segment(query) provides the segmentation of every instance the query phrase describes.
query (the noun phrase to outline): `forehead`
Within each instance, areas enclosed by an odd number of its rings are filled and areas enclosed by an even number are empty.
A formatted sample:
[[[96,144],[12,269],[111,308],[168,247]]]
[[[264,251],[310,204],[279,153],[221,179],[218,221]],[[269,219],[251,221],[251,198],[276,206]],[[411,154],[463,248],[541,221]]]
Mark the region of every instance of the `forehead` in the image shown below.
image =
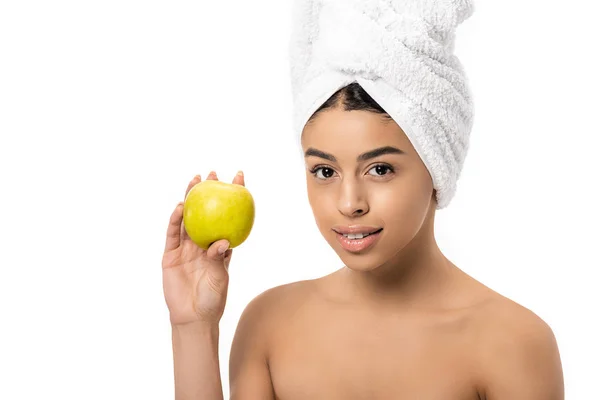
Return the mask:
[[[384,119],[382,114],[360,110],[346,111],[339,109],[331,109],[321,113],[313,120],[305,126],[302,137],[302,144],[303,150],[311,147],[331,153],[338,154],[346,153],[351,154],[358,154],[376,147],[389,146],[398,147],[408,153],[412,151],[412,146],[406,135],[394,120]]]

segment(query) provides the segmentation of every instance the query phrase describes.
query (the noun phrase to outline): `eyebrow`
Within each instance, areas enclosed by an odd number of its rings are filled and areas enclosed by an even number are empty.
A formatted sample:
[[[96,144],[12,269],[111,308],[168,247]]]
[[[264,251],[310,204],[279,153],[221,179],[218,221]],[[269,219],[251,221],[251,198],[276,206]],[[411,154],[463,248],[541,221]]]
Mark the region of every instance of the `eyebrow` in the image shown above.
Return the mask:
[[[357,162],[365,161],[382,155],[389,154],[405,154],[405,152],[395,147],[389,146],[386,146],[378,148],[363,153],[357,157]],[[305,157],[313,156],[321,158],[328,160],[332,162],[337,162],[337,159],[333,155],[314,148],[309,148],[305,153]]]

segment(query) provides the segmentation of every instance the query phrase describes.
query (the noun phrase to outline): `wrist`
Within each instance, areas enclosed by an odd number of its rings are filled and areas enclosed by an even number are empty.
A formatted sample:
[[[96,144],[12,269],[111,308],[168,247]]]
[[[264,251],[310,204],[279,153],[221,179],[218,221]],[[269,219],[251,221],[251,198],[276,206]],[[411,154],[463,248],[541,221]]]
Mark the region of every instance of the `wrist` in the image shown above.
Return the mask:
[[[190,322],[190,323],[180,324],[171,324],[173,332],[181,333],[204,334],[219,333],[219,322],[199,321]]]

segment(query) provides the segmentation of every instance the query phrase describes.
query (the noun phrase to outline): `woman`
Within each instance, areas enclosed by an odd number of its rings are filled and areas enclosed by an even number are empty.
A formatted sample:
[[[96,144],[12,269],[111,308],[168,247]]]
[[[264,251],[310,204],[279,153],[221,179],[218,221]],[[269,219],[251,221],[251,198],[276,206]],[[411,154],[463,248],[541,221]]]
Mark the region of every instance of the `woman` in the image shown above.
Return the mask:
[[[434,221],[436,210],[448,204],[464,156],[434,159],[435,149],[427,147],[427,138],[419,137],[418,113],[428,106],[430,115],[436,116],[434,100],[424,97],[420,107],[396,107],[399,103],[382,94],[389,88],[397,88],[397,99],[403,98],[411,87],[399,89],[401,83],[364,61],[362,70],[350,59],[323,62],[345,72],[321,81],[309,68],[294,73],[327,83],[319,93],[306,77],[301,79],[308,91],[296,85],[297,122],[306,168],[308,198],[320,232],[345,264],[343,268],[320,278],[286,284],[265,291],[250,302],[242,314],[233,340],[230,362],[230,393],[232,399],[444,399],[537,400],[564,399],[562,369],[554,335],[548,325],[532,312],[497,293],[466,274],[446,258],[435,242]],[[225,307],[228,283],[228,266],[232,253],[225,240],[217,241],[205,252],[190,241],[182,226],[181,202],[171,215],[163,263],[164,290],[173,329],[176,399],[223,399],[218,356],[219,322]],[[321,57],[329,56],[345,46],[328,38],[320,47]],[[439,96],[437,106],[452,120],[449,97]],[[360,30],[359,19],[368,14],[363,10],[347,18],[354,32]],[[349,83],[338,89],[319,106],[318,98],[347,79]],[[346,11],[329,9],[329,18],[338,18]],[[456,109],[456,116],[470,119],[465,109]],[[242,173],[234,178],[234,183],[244,184]],[[366,4],[348,0],[343,7]],[[471,124],[457,125],[465,134]],[[198,176],[191,181],[187,190],[200,181]],[[438,149],[457,152],[449,145]],[[335,48],[325,48],[324,43],[335,43]],[[386,107],[369,94],[377,94]],[[214,171],[206,179],[218,179]],[[362,74],[360,79],[351,79],[352,74]],[[309,64],[319,72],[318,62]],[[440,129],[446,135],[458,134]],[[436,129],[430,124],[427,133]]]

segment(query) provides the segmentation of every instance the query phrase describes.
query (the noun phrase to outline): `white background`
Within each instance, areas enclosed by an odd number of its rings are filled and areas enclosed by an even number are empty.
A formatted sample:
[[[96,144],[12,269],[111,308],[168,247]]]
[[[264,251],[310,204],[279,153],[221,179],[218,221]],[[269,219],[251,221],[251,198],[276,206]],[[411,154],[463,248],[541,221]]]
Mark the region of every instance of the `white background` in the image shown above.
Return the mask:
[[[228,302],[221,324],[220,353],[224,392],[228,398],[228,357],[235,326],[246,304],[259,293],[276,285],[326,275],[342,265],[318,232],[306,197],[304,171],[292,134],[292,115],[287,58],[290,1],[36,1],[0,1],[0,399],[173,399],[171,330],[162,291],[161,260],[168,218],[193,176],[216,170],[222,180],[230,181],[241,168],[258,207],[255,226],[248,240],[234,251]],[[474,15],[457,30],[456,52],[467,70],[476,104],[471,146],[453,203],[436,216],[436,237],[443,252],[462,269],[490,287],[536,312],[553,328],[561,352],[568,400],[596,398],[600,355],[598,319],[599,168],[598,159],[600,69],[596,3],[582,0],[569,2],[507,0],[499,2],[479,0]]]

